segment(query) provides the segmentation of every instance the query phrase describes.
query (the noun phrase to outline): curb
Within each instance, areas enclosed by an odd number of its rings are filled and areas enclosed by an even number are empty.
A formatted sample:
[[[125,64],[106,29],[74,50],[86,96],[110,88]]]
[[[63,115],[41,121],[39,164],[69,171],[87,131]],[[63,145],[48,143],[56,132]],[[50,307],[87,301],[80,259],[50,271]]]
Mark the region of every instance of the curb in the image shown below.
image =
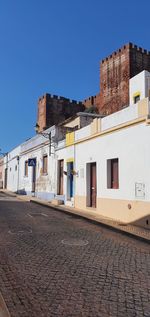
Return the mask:
[[[101,220],[95,220],[91,218],[84,215],[79,214],[72,211],[69,211],[68,209],[57,206],[54,205],[49,203],[49,204],[42,202],[31,199],[30,202],[39,205],[43,206],[47,208],[52,208],[55,210],[60,211],[66,214],[70,214],[75,217],[81,218],[85,220],[94,224],[102,226],[105,228],[113,230],[115,232],[119,233],[123,235],[126,235],[137,240],[139,240],[146,243],[150,244],[150,240],[144,237],[140,236],[137,235],[131,232],[125,231],[110,224],[105,223],[100,221]]]
[[[17,197],[17,194],[12,193],[10,192],[6,192],[2,190],[1,189],[0,193],[4,194],[6,196],[13,197]],[[1,316],[0,315],[0,317],[1,317]]]

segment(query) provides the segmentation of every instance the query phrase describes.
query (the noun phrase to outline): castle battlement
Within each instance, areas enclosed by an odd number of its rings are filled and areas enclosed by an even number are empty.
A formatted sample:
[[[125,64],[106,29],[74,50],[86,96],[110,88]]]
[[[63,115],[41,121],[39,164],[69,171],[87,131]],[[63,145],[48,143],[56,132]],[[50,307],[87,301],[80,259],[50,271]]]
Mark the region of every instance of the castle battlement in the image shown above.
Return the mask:
[[[58,102],[61,101],[66,102],[72,104],[76,104],[81,105],[82,103],[82,101],[78,101],[73,99],[71,99],[61,96],[51,94],[47,93],[45,95],[41,96],[38,98],[38,102],[40,102],[44,100],[45,99],[53,101],[54,100],[58,100]]]
[[[149,51],[130,42],[128,43],[127,44],[122,46],[122,47],[115,51],[111,54],[105,58],[103,60],[102,58],[101,64],[102,64],[109,61],[111,59],[116,58],[117,55],[123,54],[126,50],[131,49],[138,51],[136,52],[141,52],[141,53],[146,55],[150,55],[150,51]]]

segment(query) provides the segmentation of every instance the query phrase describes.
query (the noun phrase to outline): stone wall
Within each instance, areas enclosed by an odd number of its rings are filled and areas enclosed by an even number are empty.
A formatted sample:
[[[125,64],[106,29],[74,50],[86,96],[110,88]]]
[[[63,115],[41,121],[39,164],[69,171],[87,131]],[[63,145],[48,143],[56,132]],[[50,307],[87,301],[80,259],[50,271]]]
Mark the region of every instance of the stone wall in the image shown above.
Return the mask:
[[[129,105],[129,79],[141,72],[141,71],[146,70],[150,72],[150,52],[135,45],[131,43],[129,43],[118,50],[114,52],[109,56],[104,59],[100,62],[100,93],[95,96],[91,96],[83,101],[85,107],[89,107],[94,104],[98,109],[100,114],[109,114],[117,111]]]
[[[70,100],[70,99],[54,95],[49,94],[45,94],[45,95],[38,99],[38,115],[37,122],[39,126],[39,132],[44,130],[49,127],[53,125],[57,125],[58,123],[62,122],[68,118],[75,115],[77,112],[84,111],[85,107],[82,102],[78,102],[74,100]]]

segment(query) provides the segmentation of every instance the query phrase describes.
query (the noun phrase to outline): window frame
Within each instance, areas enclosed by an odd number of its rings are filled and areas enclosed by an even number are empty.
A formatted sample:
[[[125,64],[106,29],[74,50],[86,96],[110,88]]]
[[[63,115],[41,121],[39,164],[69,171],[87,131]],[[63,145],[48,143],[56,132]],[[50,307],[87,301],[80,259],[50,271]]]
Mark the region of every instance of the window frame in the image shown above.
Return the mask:
[[[113,159],[108,159],[107,162],[107,189],[119,189],[119,158],[111,158]]]

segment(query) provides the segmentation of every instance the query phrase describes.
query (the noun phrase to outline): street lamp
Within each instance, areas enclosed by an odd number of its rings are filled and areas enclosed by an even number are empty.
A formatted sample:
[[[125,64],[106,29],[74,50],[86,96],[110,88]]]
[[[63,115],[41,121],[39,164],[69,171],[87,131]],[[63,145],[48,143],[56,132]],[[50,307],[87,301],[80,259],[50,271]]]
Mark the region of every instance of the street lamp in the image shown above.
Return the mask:
[[[37,122],[35,126],[36,127],[34,127],[37,134],[41,135],[46,138],[49,139],[49,156],[51,156],[52,152],[51,151],[52,145],[54,148],[54,144],[52,144],[51,135],[51,131],[49,132],[39,132],[39,126]]]

